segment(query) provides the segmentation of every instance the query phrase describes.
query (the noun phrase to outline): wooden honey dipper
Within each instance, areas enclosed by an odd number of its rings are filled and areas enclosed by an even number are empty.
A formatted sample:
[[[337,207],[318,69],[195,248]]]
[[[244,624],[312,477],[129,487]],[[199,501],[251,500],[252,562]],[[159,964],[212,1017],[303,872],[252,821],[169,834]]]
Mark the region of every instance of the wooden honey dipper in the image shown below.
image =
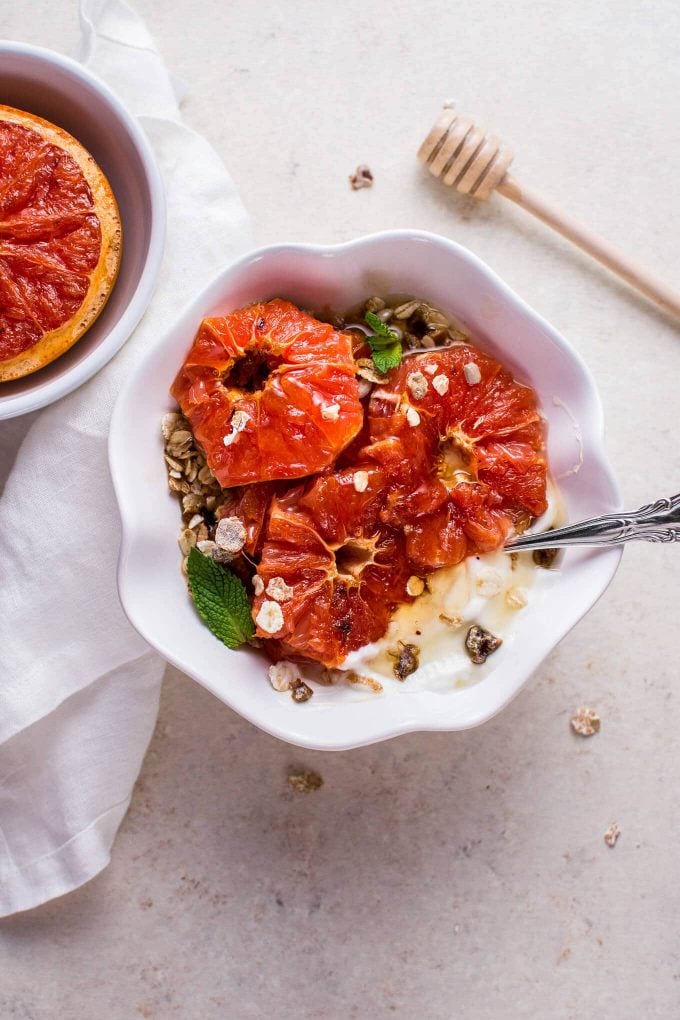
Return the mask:
[[[544,222],[596,259],[666,311],[680,319],[680,293],[647,271],[613,245],[524,185],[508,173],[514,154],[497,136],[488,133],[470,117],[458,114],[452,106],[446,106],[418,150],[418,158],[433,175],[460,192],[482,200],[488,199],[495,190]]]

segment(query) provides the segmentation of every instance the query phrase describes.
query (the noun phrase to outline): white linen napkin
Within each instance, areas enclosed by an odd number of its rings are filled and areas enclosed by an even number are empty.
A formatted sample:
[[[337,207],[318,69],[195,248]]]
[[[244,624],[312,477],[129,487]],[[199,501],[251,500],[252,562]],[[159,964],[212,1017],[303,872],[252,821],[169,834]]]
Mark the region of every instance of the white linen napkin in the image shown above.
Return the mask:
[[[125,813],[155,722],[164,663],[130,627],[119,605],[115,577],[120,525],[107,462],[107,435],[113,403],[121,384],[143,353],[172,322],[180,308],[225,264],[250,245],[249,223],[234,186],[215,152],[205,140],[181,124],[175,89],[143,22],[123,0],[81,0],[82,45],[80,59],[115,89],[149,134],[164,178],[168,210],[167,244],[158,290],[134,335],[110,364],[76,392],[35,415],[14,461],[15,447],[25,429],[22,422],[0,423],[0,465],[10,472],[0,501],[0,917],[36,906],[89,880],[108,863],[114,836]]]

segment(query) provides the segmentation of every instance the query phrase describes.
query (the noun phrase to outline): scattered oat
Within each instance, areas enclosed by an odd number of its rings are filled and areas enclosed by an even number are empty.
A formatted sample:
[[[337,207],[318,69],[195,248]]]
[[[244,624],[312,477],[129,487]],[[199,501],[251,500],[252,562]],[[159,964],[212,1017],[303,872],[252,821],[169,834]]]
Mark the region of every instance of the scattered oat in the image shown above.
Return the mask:
[[[242,410],[236,410],[232,415],[230,422],[231,432],[223,438],[224,445],[228,447],[234,443],[240,434],[246,427],[247,423],[251,420],[251,416]]]
[[[281,692],[288,691],[295,683],[301,679],[298,667],[293,663],[287,660],[283,660],[270,666],[268,672],[271,685],[276,691]]]
[[[289,786],[294,792],[306,794],[318,789],[323,785],[323,778],[318,774],[310,770],[305,770],[304,772],[298,773],[288,773],[287,780]]]
[[[528,594],[525,588],[519,587],[512,587],[507,590],[505,597],[506,604],[511,608],[516,609],[524,608],[528,603]]]
[[[353,473],[353,486],[356,492],[363,493],[367,489],[369,481],[369,476],[367,472],[363,470],[359,470]]]
[[[428,374],[433,376],[437,374],[438,368],[437,364],[433,363],[429,363],[424,367],[424,371]],[[434,381],[433,384],[434,386]]]
[[[194,514],[188,523],[187,527],[190,529],[193,529],[204,523],[203,515],[199,514]]]
[[[421,595],[425,589],[425,583],[423,579],[415,575],[409,577],[406,585],[406,589],[408,596],[417,597]]]
[[[197,542],[197,547],[199,551],[206,555],[214,556],[215,553],[219,553],[219,548],[215,542],[209,539],[207,540],[202,540]]]
[[[178,412],[170,412],[163,415],[161,426],[161,431],[164,440],[168,441],[177,427],[183,416]]]
[[[340,413],[340,405],[336,403],[332,403],[323,407],[321,411],[321,415],[324,420],[337,421]]]
[[[407,375],[407,386],[414,399],[421,400],[426,396],[428,388],[428,383],[426,378],[420,371],[416,371]]]
[[[481,372],[477,364],[473,362],[468,362],[463,366],[463,371],[466,382],[470,385],[476,385],[482,380]]]
[[[262,579],[258,573],[253,576],[252,582],[254,594],[258,596],[264,593],[264,583]]]
[[[420,424],[420,416],[417,410],[413,407],[409,406],[405,412],[406,420],[410,426],[415,427]]]
[[[219,548],[231,554],[237,554],[242,550],[245,544],[247,536],[246,528],[241,520],[237,516],[223,517],[217,524],[215,535],[215,541]]]
[[[362,380],[377,384],[383,384],[386,380],[386,375],[377,371],[377,370],[371,358],[359,358],[357,361],[357,374]]]
[[[383,691],[383,687],[380,682],[369,676],[355,673],[354,671],[346,671],[345,678],[349,684],[356,686],[366,686],[375,693],[380,693]]]
[[[600,731],[601,721],[597,713],[593,708],[586,706],[581,706],[570,720],[571,726],[575,733],[585,737],[591,736]]]
[[[292,685],[291,690],[291,695],[294,701],[301,703],[308,701],[313,695],[313,690],[304,681],[300,680]]]
[[[196,544],[197,539],[195,534],[192,530],[185,529],[179,534],[178,543],[183,556],[187,557],[192,549]]]
[[[439,620],[448,626],[454,629],[459,628],[463,622],[463,618],[459,616],[441,613],[439,616]]]
[[[420,650],[415,644],[406,643],[399,641],[399,651],[389,653],[392,657],[396,659],[393,669],[393,674],[398,680],[403,681],[418,669],[419,665],[419,658]]]
[[[448,377],[442,373],[434,377],[432,381],[433,388],[440,396],[444,396],[448,392],[450,383]]]
[[[465,642],[466,650],[471,661],[476,664],[483,664],[489,656],[495,652],[502,644],[502,639],[496,637],[486,630],[478,625],[472,625],[468,631]]]
[[[266,593],[277,602],[281,603],[287,601],[293,597],[293,588],[288,585],[282,577],[277,576],[270,579],[266,588]]]
[[[371,187],[374,179],[371,171],[367,165],[362,164],[357,166],[354,174],[350,175],[349,180],[353,190],[359,190],[365,188]]]
[[[603,838],[606,844],[611,848],[615,846],[621,834],[621,832],[616,822],[614,820],[604,834]]]
[[[256,624],[264,631],[269,634],[276,634],[283,626],[284,620],[282,611],[280,605],[275,601],[264,600],[261,605],[255,620]]]
[[[550,569],[552,566],[560,550],[552,547],[551,549],[546,549],[534,550],[533,555],[533,560],[537,565],[546,569]]]

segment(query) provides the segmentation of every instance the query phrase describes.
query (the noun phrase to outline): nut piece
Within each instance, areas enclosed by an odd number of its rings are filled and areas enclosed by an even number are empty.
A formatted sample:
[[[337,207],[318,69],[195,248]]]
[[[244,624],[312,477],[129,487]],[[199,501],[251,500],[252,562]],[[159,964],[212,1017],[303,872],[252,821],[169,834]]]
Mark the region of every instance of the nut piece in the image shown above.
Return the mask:
[[[372,173],[367,165],[363,164],[356,167],[354,174],[349,176],[350,183],[353,190],[358,190],[372,186],[374,178]]]
[[[466,637],[465,644],[466,650],[471,661],[476,664],[483,664],[489,656],[499,648],[502,643],[502,639],[496,637],[486,630],[478,625],[472,625],[469,630]]]
[[[448,377],[442,373],[434,377],[432,381],[432,385],[436,392],[441,396],[445,395],[448,392],[450,383]]]
[[[427,380],[421,372],[417,371],[409,374],[407,378],[407,387],[415,399],[421,400],[427,395],[428,384]]]
[[[587,706],[581,706],[570,720],[571,726],[575,733],[585,737],[591,736],[600,731],[601,723],[600,718],[595,710]]]
[[[282,577],[277,576],[270,579],[266,589],[266,593],[277,602],[282,603],[292,598],[293,592],[293,588],[288,585]]]
[[[417,597],[421,595],[425,589],[425,583],[423,579],[413,574],[407,581],[406,589],[408,596]]]
[[[464,365],[463,370],[465,379],[468,385],[476,385],[482,380],[481,372],[477,364],[473,362],[469,362]]]
[[[356,492],[363,493],[368,488],[369,476],[367,472],[363,470],[359,470],[353,473],[353,486]]]
[[[415,427],[420,424],[420,416],[417,410],[413,407],[409,406],[405,412],[405,416],[407,421],[410,426]]]
[[[259,574],[255,574],[252,579],[253,591],[256,596],[263,594],[264,590],[264,583],[262,579]]]
[[[283,627],[284,621],[283,614],[280,605],[275,601],[264,600],[261,605],[255,620],[257,626],[268,634],[275,634]]]
[[[397,680],[403,681],[418,669],[419,665],[419,658],[420,650],[415,644],[405,644],[399,641],[400,650],[395,653],[393,652],[389,653],[392,657],[396,659],[393,669],[393,674]]]
[[[283,660],[270,666],[268,672],[269,678],[271,685],[276,691],[281,692],[288,691],[295,683],[301,679],[298,667],[293,663],[287,660]]]
[[[603,836],[604,841],[610,848],[614,847],[621,833],[619,828],[616,822],[613,821]]]
[[[340,413],[340,405],[336,403],[332,403],[323,407],[321,411],[321,415],[324,420],[337,421]]]
[[[246,529],[242,521],[236,516],[224,517],[218,522],[215,533],[215,541],[218,547],[224,551],[229,553],[236,554],[242,550],[247,538],[247,534]]]
[[[313,690],[304,681],[300,680],[292,685],[291,690],[291,695],[294,701],[301,703],[305,702],[313,696]]]
[[[424,370],[428,375],[435,376],[438,370],[438,366],[434,363],[430,363],[424,366]],[[434,381],[433,384],[434,386]]]
[[[559,552],[559,549],[555,548],[548,549],[534,550],[532,557],[535,564],[546,569],[550,569],[552,566]]]
[[[287,777],[287,781],[289,786],[293,792],[306,794],[318,789],[324,784],[321,775],[309,770],[299,773],[290,773]]]

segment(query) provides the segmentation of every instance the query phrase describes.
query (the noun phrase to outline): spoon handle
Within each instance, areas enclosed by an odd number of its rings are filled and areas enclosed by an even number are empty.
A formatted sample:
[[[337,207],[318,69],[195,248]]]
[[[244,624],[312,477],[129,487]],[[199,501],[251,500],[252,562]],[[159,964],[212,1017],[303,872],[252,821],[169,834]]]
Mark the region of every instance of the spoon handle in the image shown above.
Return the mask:
[[[509,551],[534,550],[575,545],[594,545],[603,546],[616,545],[633,540],[653,542],[680,542],[680,493],[670,497],[664,497],[633,512],[600,516],[558,529],[536,534],[527,534],[507,543],[505,549]]]

